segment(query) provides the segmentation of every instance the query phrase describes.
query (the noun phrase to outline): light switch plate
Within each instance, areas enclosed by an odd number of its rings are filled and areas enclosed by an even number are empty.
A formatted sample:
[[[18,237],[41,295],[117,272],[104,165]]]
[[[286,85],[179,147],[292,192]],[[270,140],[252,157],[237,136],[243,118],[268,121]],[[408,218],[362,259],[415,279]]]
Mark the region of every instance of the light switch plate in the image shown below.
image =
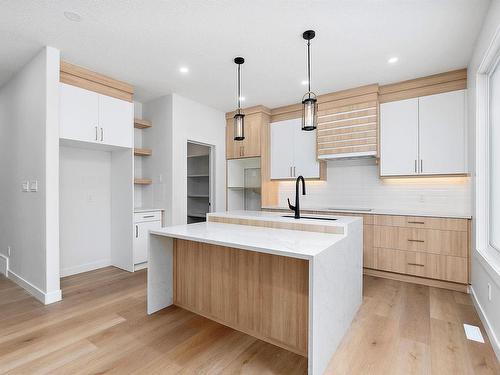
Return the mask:
[[[22,191],[25,192],[29,192],[29,181],[22,181]]]
[[[30,191],[33,192],[37,192],[38,190],[38,181],[36,180],[31,180],[30,183]]]

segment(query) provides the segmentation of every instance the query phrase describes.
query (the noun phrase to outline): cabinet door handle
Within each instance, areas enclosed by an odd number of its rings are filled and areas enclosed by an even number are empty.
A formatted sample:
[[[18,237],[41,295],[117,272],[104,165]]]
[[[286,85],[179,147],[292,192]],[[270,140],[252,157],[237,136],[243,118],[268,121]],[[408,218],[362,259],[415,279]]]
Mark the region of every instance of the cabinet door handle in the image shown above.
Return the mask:
[[[101,126],[101,136],[100,140],[103,141],[103,129]]]
[[[424,160],[420,159],[420,173],[423,173],[423,161]]]
[[[407,221],[408,224],[425,224],[425,222],[423,221]]]
[[[145,215],[147,216],[143,216],[143,218],[152,218],[155,216],[153,215]]]
[[[426,266],[424,264],[412,263],[406,263],[409,265],[422,267]]]
[[[296,177],[296,168],[294,165],[293,170],[293,176]]]
[[[417,161],[415,158],[414,165],[414,172],[417,173]]]
[[[98,128],[99,127],[95,126],[95,141],[98,141]]]
[[[289,174],[291,178],[292,176],[292,166],[290,166],[290,171]]]
[[[242,156],[244,156],[245,155],[244,146],[242,146]]]
[[[135,225],[135,237],[138,238],[138,225]]]
[[[414,242],[423,243],[426,241],[422,240],[408,239],[409,242]]]

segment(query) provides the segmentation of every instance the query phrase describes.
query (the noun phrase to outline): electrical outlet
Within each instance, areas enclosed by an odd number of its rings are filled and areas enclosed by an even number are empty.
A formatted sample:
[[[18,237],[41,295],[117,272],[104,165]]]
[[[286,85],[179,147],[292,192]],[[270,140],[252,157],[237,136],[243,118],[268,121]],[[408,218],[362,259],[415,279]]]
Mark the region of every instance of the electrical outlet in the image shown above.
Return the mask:
[[[489,283],[487,284],[488,288],[488,300],[491,301],[492,299],[492,291],[491,284]]]
[[[7,249],[7,254],[10,258],[11,255],[11,253],[12,249],[11,246],[8,246]]]
[[[29,192],[29,181],[22,181],[22,192]]]
[[[419,197],[419,202],[421,203],[425,203],[425,199],[424,195],[420,194]]]

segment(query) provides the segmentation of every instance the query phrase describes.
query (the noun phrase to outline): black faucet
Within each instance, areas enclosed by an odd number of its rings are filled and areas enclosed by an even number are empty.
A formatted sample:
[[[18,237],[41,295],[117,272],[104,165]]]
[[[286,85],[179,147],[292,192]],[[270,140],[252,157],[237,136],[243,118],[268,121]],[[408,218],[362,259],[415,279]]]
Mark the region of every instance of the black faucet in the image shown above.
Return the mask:
[[[287,198],[289,208],[295,213],[294,216],[295,219],[300,219],[300,214],[299,193],[299,181],[303,182],[302,183],[302,195],[306,195],[305,185],[305,181],[303,176],[301,175],[297,177],[296,182],[296,189],[295,194],[296,192],[295,199],[295,206],[291,206],[289,198]]]

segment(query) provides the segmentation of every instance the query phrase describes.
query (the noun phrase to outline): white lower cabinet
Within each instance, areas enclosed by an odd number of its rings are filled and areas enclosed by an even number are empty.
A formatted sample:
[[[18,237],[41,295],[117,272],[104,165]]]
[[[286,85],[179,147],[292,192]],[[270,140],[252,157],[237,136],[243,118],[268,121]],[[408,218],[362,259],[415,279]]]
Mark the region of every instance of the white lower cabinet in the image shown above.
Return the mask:
[[[150,230],[159,229],[162,227],[161,222],[161,211],[151,211],[147,212],[134,213],[134,242],[133,246],[134,252],[134,263],[135,265],[147,262],[148,254],[148,238]]]

